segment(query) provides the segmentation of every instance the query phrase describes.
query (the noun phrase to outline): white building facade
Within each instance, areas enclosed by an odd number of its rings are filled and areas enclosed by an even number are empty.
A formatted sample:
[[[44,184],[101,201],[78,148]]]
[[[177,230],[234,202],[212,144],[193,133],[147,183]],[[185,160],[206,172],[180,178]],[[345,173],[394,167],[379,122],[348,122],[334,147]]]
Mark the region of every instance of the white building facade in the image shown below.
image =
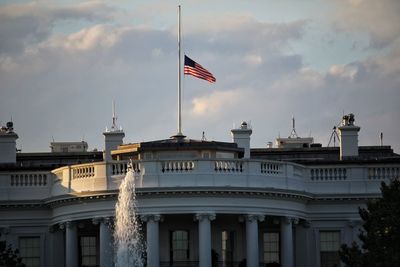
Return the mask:
[[[342,266],[338,256],[339,245],[356,241],[361,224],[357,209],[369,199],[380,198],[380,182],[400,177],[400,158],[389,146],[373,147],[358,147],[358,127],[354,126],[354,118],[346,117],[339,129],[339,137],[346,139],[340,144],[347,147],[328,148],[317,145],[297,148],[250,148],[251,129],[244,123],[232,132],[234,142],[230,143],[177,138],[123,145],[123,130],[104,132],[106,149],[103,154],[98,152],[50,153],[15,153],[16,135],[11,127],[3,127],[0,133],[0,160],[0,238],[18,249],[27,266],[97,266],[106,267],[113,266],[114,255],[112,230],[119,185],[126,174],[128,163],[131,159],[136,173],[137,203],[146,250],[147,266],[157,267],[178,266],[270,266],[299,267],[306,266],[325,267]],[[10,141],[15,147],[10,150]]]

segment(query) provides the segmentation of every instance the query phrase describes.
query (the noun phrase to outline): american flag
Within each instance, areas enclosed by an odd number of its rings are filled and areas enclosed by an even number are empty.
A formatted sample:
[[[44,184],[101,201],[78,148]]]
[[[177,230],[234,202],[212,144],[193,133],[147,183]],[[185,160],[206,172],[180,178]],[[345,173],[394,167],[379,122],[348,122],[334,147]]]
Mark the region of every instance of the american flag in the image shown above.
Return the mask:
[[[207,70],[199,64],[194,61],[185,55],[184,64],[184,74],[189,75],[191,75],[198,78],[206,80],[209,82],[213,83],[216,82],[216,78]]]

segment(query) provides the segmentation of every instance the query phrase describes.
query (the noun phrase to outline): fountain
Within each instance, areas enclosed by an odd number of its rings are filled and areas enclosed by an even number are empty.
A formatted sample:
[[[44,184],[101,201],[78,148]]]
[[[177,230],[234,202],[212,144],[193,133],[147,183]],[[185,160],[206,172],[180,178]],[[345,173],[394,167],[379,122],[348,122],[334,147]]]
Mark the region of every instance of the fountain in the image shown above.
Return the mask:
[[[114,237],[114,242],[116,254],[115,255],[115,267],[124,267],[128,266],[133,267],[144,267],[144,261],[143,256],[144,248],[140,231],[140,225],[138,221],[137,214],[135,184],[135,177],[137,174],[132,167],[132,163],[130,162],[127,173],[119,188],[119,192],[118,201],[116,205],[116,209]]]

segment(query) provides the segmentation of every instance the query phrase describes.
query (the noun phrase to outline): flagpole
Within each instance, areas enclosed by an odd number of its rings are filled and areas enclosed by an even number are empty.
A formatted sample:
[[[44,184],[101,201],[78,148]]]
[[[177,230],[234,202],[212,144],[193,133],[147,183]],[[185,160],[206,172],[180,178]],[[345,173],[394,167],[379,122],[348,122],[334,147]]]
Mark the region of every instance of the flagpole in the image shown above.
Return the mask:
[[[182,59],[181,52],[181,7],[179,4],[178,9],[178,58],[179,56],[178,63],[178,112],[178,131],[177,136],[182,136],[182,121],[181,117],[182,107],[181,99],[182,89],[182,79],[181,74],[182,76],[181,65],[181,57]]]

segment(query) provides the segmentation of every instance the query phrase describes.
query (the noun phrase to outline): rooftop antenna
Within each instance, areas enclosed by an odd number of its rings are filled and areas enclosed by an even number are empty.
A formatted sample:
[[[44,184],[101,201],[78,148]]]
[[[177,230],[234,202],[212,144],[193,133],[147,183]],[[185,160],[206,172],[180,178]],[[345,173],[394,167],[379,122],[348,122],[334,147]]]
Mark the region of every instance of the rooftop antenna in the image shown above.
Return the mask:
[[[295,129],[295,119],[293,115],[292,118],[292,130],[290,136],[287,138],[298,138],[298,136]]]
[[[333,147],[336,147],[336,138],[339,139],[339,137],[337,132],[337,128],[335,125],[332,130],[332,132],[328,143],[328,147],[329,147],[333,139]]]
[[[112,123],[111,130],[113,131],[117,130],[117,126],[116,123],[117,119],[115,111],[115,102],[113,99],[112,104]]]
[[[205,131],[203,131],[202,134],[202,139],[200,140],[205,141],[207,140],[205,136]]]
[[[383,146],[383,132],[381,132],[380,135],[380,146]]]
[[[337,126],[338,127],[341,125],[342,121],[340,121],[337,125],[333,126],[331,135],[328,143],[328,148],[333,140],[333,147],[336,147],[336,138],[339,142],[340,140],[337,130]],[[343,113],[344,115],[344,111],[343,109]]]

